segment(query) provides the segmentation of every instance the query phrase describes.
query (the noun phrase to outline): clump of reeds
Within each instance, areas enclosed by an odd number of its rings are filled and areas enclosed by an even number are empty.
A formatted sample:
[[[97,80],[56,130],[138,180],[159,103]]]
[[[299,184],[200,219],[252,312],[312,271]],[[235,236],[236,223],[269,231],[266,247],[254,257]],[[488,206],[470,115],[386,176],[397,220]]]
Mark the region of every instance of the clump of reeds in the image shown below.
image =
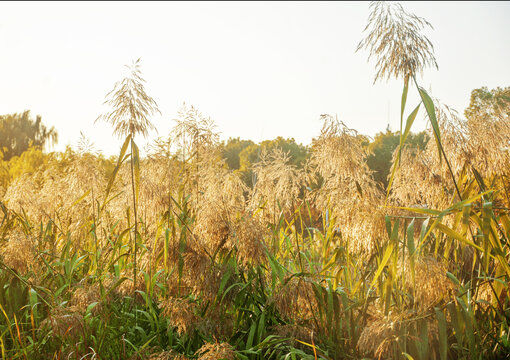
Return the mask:
[[[93,305],[92,311],[94,315],[100,312],[102,306],[101,301],[102,301],[101,296],[99,283],[95,283],[91,285],[86,284],[81,287],[77,287],[72,294],[69,304],[74,310],[82,314],[86,312],[89,306]]]
[[[442,300],[446,301],[450,301],[453,297],[455,287],[451,280],[447,278],[447,266],[439,261],[431,257],[415,259],[413,267],[408,260],[404,265],[399,264],[399,276],[403,276],[404,280],[404,285],[408,292],[412,294],[414,306],[423,314],[439,305]]]
[[[508,296],[510,220],[508,216],[508,181],[509,103],[500,90],[478,94],[464,121],[452,109],[435,102],[416,84],[431,123],[431,139],[424,150],[407,148],[404,141],[421,104],[409,117],[393,162],[392,184],[386,196],[367,165],[366,138],[327,114],[320,134],[312,141],[310,159],[303,170],[291,165],[289,155],[279,149],[261,153],[261,160],[253,168],[256,180],[252,190],[222,161],[213,121],[193,107],[184,106],[179,110],[177,124],[167,140],[160,139],[143,160],[132,137],[146,134],[152,127],[148,117],[157,110],[154,100],[144,94],[143,81],[136,63],[127,79],[117,83],[107,102],[113,110],[103,118],[126,140],[118,160],[106,162],[83,137],[77,152],[69,149],[32,173],[13,180],[2,199],[0,233],[0,351],[3,357],[57,357],[61,356],[146,359],[228,359],[254,357],[358,358],[364,356],[385,359],[407,357],[437,359],[497,356],[507,354],[508,326],[505,321]],[[409,84],[426,66],[437,66],[430,41],[420,33],[429,23],[404,11],[400,5],[371,4],[367,37],[358,45],[377,59],[376,80],[391,77],[404,78],[404,99]]]
[[[293,213],[297,207],[301,206],[300,197],[304,184],[305,176],[303,171],[297,169],[295,165],[290,164],[290,156],[281,149],[276,148],[269,152],[263,147],[259,162],[253,165],[253,169],[255,176],[255,182],[250,201],[251,210],[260,213],[261,218],[265,221],[275,224],[279,221],[281,215],[288,215]]]
[[[472,163],[479,173],[486,177],[494,176],[494,174],[506,174],[510,160],[509,144],[510,142],[510,127],[509,123],[510,117],[510,100],[508,96],[509,88],[498,88],[491,91],[486,90],[480,94],[479,92],[473,92],[472,97],[472,106],[466,110],[465,114],[466,118],[466,127],[469,135],[467,145],[473,155],[473,159]]]
[[[197,315],[198,309],[197,304],[189,301],[189,300],[181,298],[174,298],[170,297],[165,299],[161,305],[163,315],[169,319],[172,326],[176,327],[180,335],[186,333],[191,334],[195,330],[201,320]]]
[[[291,278],[286,278],[276,291],[273,299],[272,300],[279,312],[281,314],[288,320],[299,319],[297,322],[311,326],[315,326],[316,317],[318,313],[318,305],[313,288],[313,283],[309,280],[298,277],[289,277]]]
[[[25,274],[35,266],[36,262],[36,250],[34,241],[30,239],[30,237],[19,231],[12,231],[9,235],[7,242],[0,247],[0,254],[2,258],[2,262],[9,267],[21,274]]]
[[[47,318],[42,322],[40,326],[42,330],[51,330],[54,335],[64,339],[68,339],[70,341],[75,341],[84,334],[84,324],[83,315],[81,314],[73,308],[67,308],[60,306],[53,308]]]
[[[207,343],[199,349],[197,353],[200,355],[199,360],[215,360],[219,359],[232,360],[236,360],[236,354],[233,348],[230,344],[226,343]]]
[[[330,216],[338,227],[342,235],[349,245],[350,249],[357,253],[370,253],[378,239],[384,239],[384,219],[382,211],[384,196],[381,190],[376,184],[366,163],[367,151],[362,144],[363,140],[356,131],[348,128],[336,118],[328,115],[322,115],[324,123],[320,135],[312,141],[312,153],[309,164],[316,181],[320,181],[320,185],[314,194],[314,202],[320,209],[332,211]]]
[[[372,356],[378,359],[392,359],[399,356],[405,349],[402,344],[410,338],[422,346],[426,346],[429,354],[431,358],[437,358],[438,338],[439,334],[437,324],[434,320],[416,318],[412,312],[403,312],[401,313],[393,313],[385,316],[380,314],[372,317],[362,331],[357,344],[357,348],[360,353],[365,356]],[[425,339],[421,338],[424,331]]]
[[[437,151],[433,142],[429,141],[424,150],[403,147],[400,160],[401,166],[394,179],[390,199],[397,205],[419,205],[431,208],[443,208],[447,207],[455,190],[454,184],[451,182],[449,165],[437,157]],[[442,146],[449,155],[451,169],[455,177],[459,178],[466,169],[477,160],[469,145],[469,133],[465,121],[460,118],[455,111],[444,105],[436,103],[435,110],[440,126],[442,142]],[[393,157],[394,164],[398,161],[399,149],[395,149]]]

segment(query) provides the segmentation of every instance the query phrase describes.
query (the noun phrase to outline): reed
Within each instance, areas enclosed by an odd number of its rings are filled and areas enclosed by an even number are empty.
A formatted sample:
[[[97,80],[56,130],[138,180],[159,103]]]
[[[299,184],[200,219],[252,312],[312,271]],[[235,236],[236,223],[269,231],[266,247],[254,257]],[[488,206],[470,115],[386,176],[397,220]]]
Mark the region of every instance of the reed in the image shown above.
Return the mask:
[[[437,67],[432,45],[421,31],[430,24],[397,5],[373,3],[366,35],[358,47],[376,58],[376,80],[392,77],[403,79],[401,143],[394,153],[389,191],[384,194],[367,164],[368,152],[362,136],[332,115],[322,115],[323,127],[310,146],[310,155],[303,167],[292,166],[288,154],[280,149],[262,153],[259,162],[253,165],[254,183],[251,187],[224,163],[214,122],[192,106],[182,105],[172,133],[155,141],[142,159],[134,138],[151,130],[150,117],[159,111],[154,100],[145,93],[138,61],[133,64],[127,77],[116,84],[106,99],[111,111],[102,116],[124,140],[119,156],[108,161],[95,152],[90,140],[82,138],[79,150],[47,155],[42,166],[10,180],[0,203],[0,352],[3,359],[364,359],[505,359],[510,352],[509,325],[510,236],[509,157],[507,149],[510,138],[508,88],[476,91],[465,119],[424,91],[415,79],[425,67]],[[432,140],[424,149],[410,149],[405,141],[423,104]],[[410,83],[420,95],[421,103],[403,120]]]

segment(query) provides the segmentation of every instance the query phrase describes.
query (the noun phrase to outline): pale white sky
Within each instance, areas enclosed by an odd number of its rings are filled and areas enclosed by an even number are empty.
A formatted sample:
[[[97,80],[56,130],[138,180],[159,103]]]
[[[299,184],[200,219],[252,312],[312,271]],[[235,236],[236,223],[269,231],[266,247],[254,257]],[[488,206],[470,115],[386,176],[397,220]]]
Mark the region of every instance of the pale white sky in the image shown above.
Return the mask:
[[[162,115],[152,118],[159,135],[167,135],[181,103],[194,104],[201,112],[215,120],[222,139],[237,137],[258,141],[278,136],[291,137],[307,145],[320,129],[319,114],[336,114],[349,126],[371,136],[390,125],[393,130],[398,129],[401,83],[394,81],[373,83],[374,71],[373,63],[367,63],[367,52],[354,53],[369,15],[368,3],[325,2],[239,3],[163,3],[159,2],[21,3],[0,2],[0,115],[30,109],[33,115],[40,114],[45,124],[56,127],[61,138],[55,150],[63,150],[68,143],[75,147],[81,131],[95,143],[95,147],[109,155],[118,153],[120,144],[107,124],[94,124],[95,118],[106,110],[102,105],[105,95],[122,76],[125,65],[140,57],[148,93],[158,102]],[[427,71],[420,83],[433,95],[462,113],[468,104],[471,90],[480,87],[510,86],[510,2],[402,2],[405,9],[427,19],[435,28],[426,32],[435,47],[439,70]],[[422,130],[425,124],[422,119],[412,130]],[[410,97],[410,105],[417,104],[416,97]]]

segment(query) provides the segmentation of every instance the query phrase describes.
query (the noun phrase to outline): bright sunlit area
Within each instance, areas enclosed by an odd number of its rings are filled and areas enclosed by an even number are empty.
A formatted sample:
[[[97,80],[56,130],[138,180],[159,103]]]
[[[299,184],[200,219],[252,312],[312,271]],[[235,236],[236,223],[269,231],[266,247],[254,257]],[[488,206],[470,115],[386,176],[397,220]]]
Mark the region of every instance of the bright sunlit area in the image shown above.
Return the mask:
[[[332,1],[90,2],[18,2],[0,1],[0,359],[273,360],[400,359],[404,360],[510,359],[510,42],[510,2],[336,2]]]

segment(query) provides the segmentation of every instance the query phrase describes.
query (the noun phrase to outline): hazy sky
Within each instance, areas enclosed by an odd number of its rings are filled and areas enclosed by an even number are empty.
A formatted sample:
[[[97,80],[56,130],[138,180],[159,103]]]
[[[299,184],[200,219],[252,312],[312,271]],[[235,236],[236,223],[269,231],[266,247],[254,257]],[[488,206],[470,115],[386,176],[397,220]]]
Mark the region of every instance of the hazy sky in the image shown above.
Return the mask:
[[[59,144],[53,149],[62,150],[68,144],[75,146],[81,131],[95,143],[95,147],[107,154],[117,154],[120,144],[107,124],[93,123],[106,110],[102,104],[105,96],[124,73],[124,65],[140,57],[148,92],[157,102],[163,115],[152,118],[158,132],[151,133],[151,138],[167,135],[182,103],[193,105],[216,122],[222,138],[237,137],[258,141],[278,136],[291,137],[307,145],[320,129],[319,114],[335,114],[350,127],[372,136],[389,124],[393,130],[398,129],[401,88],[402,84],[396,81],[373,83],[375,71],[372,63],[367,63],[367,52],[355,52],[369,14],[368,3],[325,2],[239,3],[163,3],[159,2],[21,3],[0,2],[0,114],[31,110],[33,115],[40,114],[45,124],[56,127],[60,136]],[[427,19],[435,28],[425,32],[434,44],[439,70],[426,71],[420,83],[433,95],[462,113],[468,104],[471,90],[480,87],[510,86],[510,2],[435,2],[403,3],[405,9]],[[421,119],[413,129],[423,130],[425,122]],[[410,97],[410,105],[417,104],[416,97]]]

